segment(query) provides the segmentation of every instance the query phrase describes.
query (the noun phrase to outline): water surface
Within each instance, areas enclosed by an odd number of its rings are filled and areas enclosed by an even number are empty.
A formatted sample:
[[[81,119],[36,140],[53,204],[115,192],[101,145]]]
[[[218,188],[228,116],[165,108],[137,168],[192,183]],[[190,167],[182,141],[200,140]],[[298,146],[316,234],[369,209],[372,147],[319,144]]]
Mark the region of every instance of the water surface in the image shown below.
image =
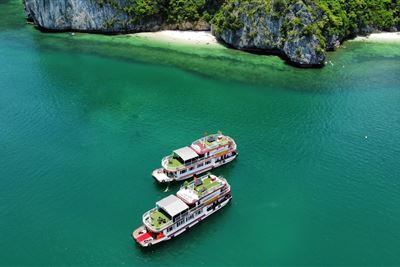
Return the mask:
[[[222,48],[176,46],[120,36],[49,34],[41,33],[25,23],[20,1],[4,1],[0,2],[0,185],[0,263],[6,265],[280,265],[400,265],[400,196],[400,51],[398,43],[377,43],[349,42],[337,52],[329,54],[328,64],[324,69],[308,70],[293,68],[276,57],[260,56]],[[240,157],[235,162],[215,172],[228,178],[232,188],[233,200],[230,205],[180,237],[147,250],[141,249],[130,238],[131,231],[140,225],[142,213],[153,207],[155,201],[169,194],[151,178],[150,172],[159,165],[163,156],[208,132],[219,130],[232,136],[238,142]],[[172,185],[171,192],[177,191],[178,185]]]

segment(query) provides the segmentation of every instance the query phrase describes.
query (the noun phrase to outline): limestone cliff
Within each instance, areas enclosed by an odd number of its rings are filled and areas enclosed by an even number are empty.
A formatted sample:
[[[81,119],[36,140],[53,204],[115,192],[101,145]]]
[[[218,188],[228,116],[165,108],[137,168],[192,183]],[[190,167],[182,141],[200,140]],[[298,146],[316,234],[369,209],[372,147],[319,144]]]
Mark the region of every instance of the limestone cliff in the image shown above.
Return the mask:
[[[238,49],[268,53],[277,53],[285,57],[290,62],[300,66],[320,66],[324,64],[326,50],[334,50],[343,41],[358,34],[367,34],[381,30],[399,30],[400,6],[396,1],[365,0],[351,1],[325,0],[227,0],[213,19],[213,32],[221,40],[233,47]]]
[[[220,21],[214,28],[214,33],[223,41],[238,49],[254,51],[279,53],[283,55],[293,63],[304,66],[314,66],[322,64],[325,58],[321,37],[310,31],[306,32],[311,26],[314,21],[313,16],[305,4],[301,1],[291,5],[283,12],[279,9],[284,7],[276,7],[277,10],[273,11],[266,9],[265,3],[255,3],[249,4],[236,1],[230,7],[226,7],[226,11],[223,22]],[[224,23],[226,20],[230,20],[229,24]]]
[[[120,33],[146,31],[155,31],[164,29],[195,30],[209,30],[212,23],[213,33],[222,41],[234,48],[250,51],[279,54],[290,62],[299,66],[323,66],[325,59],[325,51],[334,49],[345,39],[358,34],[367,34],[377,30],[399,30],[400,6],[396,1],[366,0],[350,1],[328,0],[24,0],[27,17],[42,29],[58,31],[78,31],[108,33]]]
[[[24,0],[26,14],[28,19],[32,20],[36,25],[45,30],[64,31],[70,30],[75,31],[110,33],[119,33],[149,31],[155,31],[165,29],[173,29],[186,30],[190,29],[203,30],[207,30],[210,28],[209,24],[202,20],[180,22],[170,21],[168,22],[161,10],[156,8],[147,12],[150,13],[137,14],[132,6],[132,1],[128,0],[36,0]]]

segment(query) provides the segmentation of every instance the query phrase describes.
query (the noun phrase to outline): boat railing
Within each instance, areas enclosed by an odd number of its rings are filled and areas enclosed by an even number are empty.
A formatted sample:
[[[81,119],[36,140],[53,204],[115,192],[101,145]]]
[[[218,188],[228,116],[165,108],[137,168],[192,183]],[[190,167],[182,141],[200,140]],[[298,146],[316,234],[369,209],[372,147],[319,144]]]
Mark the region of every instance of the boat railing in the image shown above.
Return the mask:
[[[174,221],[170,220],[168,222],[161,224],[158,226],[156,226],[152,225],[150,213],[158,209],[156,208],[154,208],[150,210],[143,214],[142,219],[143,223],[152,231],[156,231],[154,232],[160,231],[165,228],[168,227],[174,223],[172,222]]]
[[[225,136],[228,141],[229,142],[233,145],[231,146],[230,144],[229,148],[230,146],[230,149],[236,150],[237,148],[236,142],[230,137],[229,136]]]
[[[218,185],[219,186],[214,186],[205,190],[205,191],[200,192],[196,191],[201,194],[198,196],[204,196],[217,190],[218,190],[218,189],[223,187],[224,183],[226,184],[226,179],[221,176],[219,176],[218,179],[219,179],[223,182]],[[194,188],[193,190],[195,190]]]
[[[166,157],[162,158],[162,164],[163,166],[166,165],[164,166],[168,165],[170,156],[164,156]]]

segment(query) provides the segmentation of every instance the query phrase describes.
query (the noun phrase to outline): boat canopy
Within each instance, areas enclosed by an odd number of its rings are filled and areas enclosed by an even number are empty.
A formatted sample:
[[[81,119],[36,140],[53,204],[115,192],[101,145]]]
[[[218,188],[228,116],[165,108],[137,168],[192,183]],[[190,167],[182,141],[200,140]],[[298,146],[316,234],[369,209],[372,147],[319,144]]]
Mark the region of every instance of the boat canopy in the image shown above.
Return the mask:
[[[157,206],[162,209],[166,212],[172,217],[176,216],[184,211],[189,209],[188,205],[186,204],[180,199],[174,195],[171,195],[157,202],[156,203]]]
[[[180,157],[184,162],[194,159],[198,157],[198,155],[192,148],[188,147],[184,147],[173,151],[176,155]]]

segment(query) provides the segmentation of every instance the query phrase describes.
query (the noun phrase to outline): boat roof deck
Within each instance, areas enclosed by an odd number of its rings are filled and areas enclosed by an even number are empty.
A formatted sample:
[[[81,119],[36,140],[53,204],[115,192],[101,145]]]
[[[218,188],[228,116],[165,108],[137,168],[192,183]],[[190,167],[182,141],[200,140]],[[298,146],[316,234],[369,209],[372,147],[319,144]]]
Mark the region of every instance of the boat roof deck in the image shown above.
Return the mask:
[[[185,165],[182,164],[182,163],[175,158],[173,158],[172,155],[169,159],[168,157],[168,163],[167,165],[169,169],[175,169]]]
[[[222,136],[221,139],[218,139],[218,135],[214,135],[216,136],[216,140],[211,142],[209,142],[207,138],[204,139],[204,143],[207,149],[208,148],[212,148],[216,146],[217,145],[221,146],[224,145],[228,144],[228,140],[229,141],[227,137],[226,136]]]
[[[197,179],[202,180],[202,184],[199,185],[195,185],[195,181],[190,182],[187,186],[186,188],[193,192],[195,194],[200,198],[205,194],[211,191],[213,191],[213,188],[215,188],[219,187],[222,183],[222,181],[215,176],[213,175],[208,175]]]
[[[226,145],[229,143],[230,139],[229,137],[223,135],[217,134],[213,134],[199,139],[192,143],[191,147],[197,152],[202,154],[207,152],[208,151],[217,147]],[[217,138],[220,137],[219,139]]]
[[[162,228],[163,226],[168,224],[168,223],[172,220],[166,216],[163,212],[157,209],[153,209],[155,210],[150,211],[151,225],[156,228]]]
[[[202,184],[198,186],[195,186],[193,183],[194,189],[195,191],[199,193],[200,193],[207,190],[212,188],[215,187],[219,186],[221,184],[220,182],[216,180],[212,181],[211,177],[207,177],[209,178],[204,179]]]

